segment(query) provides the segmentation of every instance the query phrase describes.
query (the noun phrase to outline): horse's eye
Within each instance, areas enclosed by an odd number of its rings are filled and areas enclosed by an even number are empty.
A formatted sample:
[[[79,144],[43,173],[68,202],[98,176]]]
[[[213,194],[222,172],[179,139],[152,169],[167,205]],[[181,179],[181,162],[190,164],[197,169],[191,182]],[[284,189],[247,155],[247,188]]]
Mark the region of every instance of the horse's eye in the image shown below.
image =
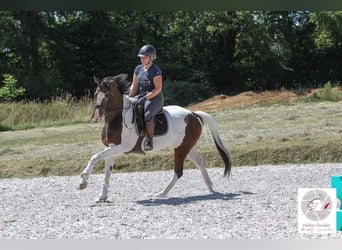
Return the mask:
[[[101,85],[102,88],[108,88],[109,87],[107,82],[102,82]]]

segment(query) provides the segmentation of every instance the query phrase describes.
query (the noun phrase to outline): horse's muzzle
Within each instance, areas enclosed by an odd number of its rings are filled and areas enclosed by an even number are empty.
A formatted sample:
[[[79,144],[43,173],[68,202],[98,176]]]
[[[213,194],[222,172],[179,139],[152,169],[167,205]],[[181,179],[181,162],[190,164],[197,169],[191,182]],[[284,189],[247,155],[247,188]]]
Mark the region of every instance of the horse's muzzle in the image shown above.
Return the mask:
[[[99,109],[97,108],[96,107],[91,118],[91,121],[94,122],[99,122],[101,119],[100,112],[99,114]]]

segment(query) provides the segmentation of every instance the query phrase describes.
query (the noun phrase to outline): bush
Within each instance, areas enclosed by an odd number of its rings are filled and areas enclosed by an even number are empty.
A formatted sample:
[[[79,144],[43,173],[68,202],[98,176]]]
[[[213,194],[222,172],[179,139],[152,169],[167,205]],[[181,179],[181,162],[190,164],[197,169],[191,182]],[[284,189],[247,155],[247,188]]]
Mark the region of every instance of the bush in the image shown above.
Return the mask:
[[[16,85],[17,81],[14,76],[13,76],[9,74],[3,74],[3,78],[4,78],[3,82],[3,86],[0,89],[0,101],[12,101],[23,95],[25,93],[25,89],[21,87],[18,88]]]
[[[163,90],[165,101],[165,105],[173,105],[186,106],[192,103],[200,102],[214,95],[215,93],[214,89],[208,84],[203,83],[199,83],[180,81],[165,81],[163,85]]]
[[[318,92],[316,92],[306,97],[302,98],[303,101],[308,102],[313,102],[328,101],[335,102],[342,101],[342,91],[338,89],[335,91],[332,86],[330,82],[328,82],[324,85],[323,89]]]

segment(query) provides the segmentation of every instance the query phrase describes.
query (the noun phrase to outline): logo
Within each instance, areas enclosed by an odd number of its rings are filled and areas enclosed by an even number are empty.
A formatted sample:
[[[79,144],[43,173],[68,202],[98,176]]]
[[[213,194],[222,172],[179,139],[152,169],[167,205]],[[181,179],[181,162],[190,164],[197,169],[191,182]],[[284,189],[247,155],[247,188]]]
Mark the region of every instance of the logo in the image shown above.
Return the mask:
[[[336,233],[336,189],[332,188],[298,188],[298,233]]]

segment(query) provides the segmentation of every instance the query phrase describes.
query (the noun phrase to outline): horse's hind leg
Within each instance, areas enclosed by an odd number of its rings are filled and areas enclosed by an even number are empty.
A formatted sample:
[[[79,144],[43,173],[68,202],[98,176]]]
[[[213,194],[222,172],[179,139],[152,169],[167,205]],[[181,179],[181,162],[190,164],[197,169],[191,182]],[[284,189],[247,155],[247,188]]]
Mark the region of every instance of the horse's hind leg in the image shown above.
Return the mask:
[[[183,170],[184,160],[195,145],[201,134],[202,129],[202,125],[195,115],[190,114],[184,119],[186,123],[185,130],[185,135],[182,142],[178,147],[174,149],[174,174],[171,181],[165,189],[161,192],[156,195],[159,197],[163,197],[167,195],[167,194],[175,184],[179,178],[183,175]],[[205,169],[201,170],[203,177],[205,174],[208,176]],[[196,154],[195,152],[193,158],[196,159]],[[211,181],[209,179],[208,183]]]
[[[105,159],[105,176],[103,185],[101,191],[97,200],[98,201],[106,201],[108,197],[108,191],[110,178],[111,174],[111,170],[114,165],[114,157],[110,157]]]
[[[174,170],[174,174],[170,182],[165,189],[161,192],[156,194],[155,196],[158,197],[165,197],[175,184],[181,177],[183,174],[183,166],[186,155],[186,151],[185,153],[181,148],[178,148],[174,150],[174,166],[175,164]]]
[[[168,193],[172,188],[178,180],[179,179],[176,173],[175,172],[170,182],[164,190],[154,195],[155,197],[159,197],[161,198],[166,197],[166,196]]]
[[[212,183],[209,176],[204,164],[203,158],[193,149],[192,149],[187,156],[196,166],[200,171],[204,179],[206,185],[210,193],[214,193],[214,191],[212,187]]]

